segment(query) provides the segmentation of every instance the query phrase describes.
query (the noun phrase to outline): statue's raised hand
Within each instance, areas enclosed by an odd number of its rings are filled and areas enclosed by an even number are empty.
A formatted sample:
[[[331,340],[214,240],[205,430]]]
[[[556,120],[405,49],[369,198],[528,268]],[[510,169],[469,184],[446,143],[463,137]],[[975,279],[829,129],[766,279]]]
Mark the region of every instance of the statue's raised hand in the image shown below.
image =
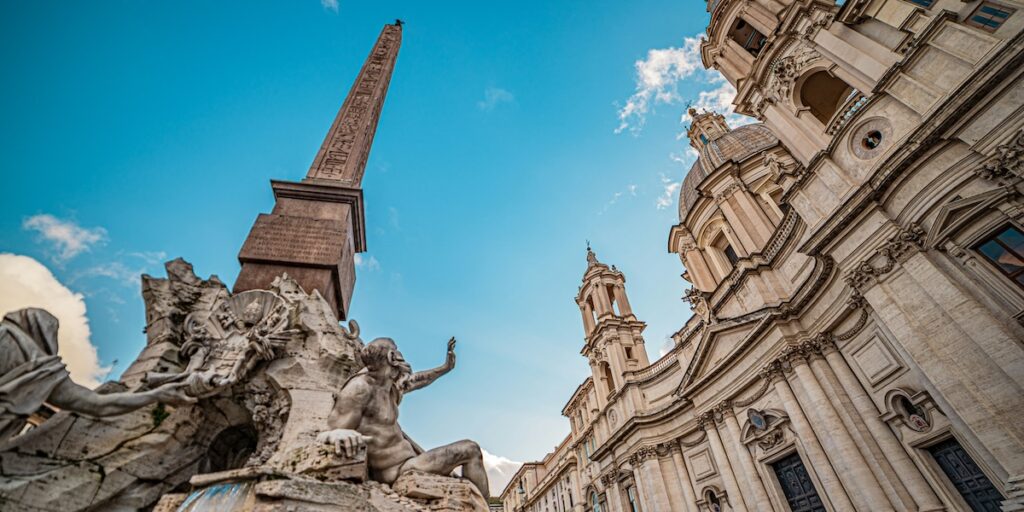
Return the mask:
[[[351,458],[355,457],[359,450],[365,447],[367,442],[373,438],[363,435],[357,431],[349,429],[336,429],[322,432],[317,436],[317,440],[322,444],[333,446],[337,454]]]
[[[449,369],[454,368],[456,360],[455,350],[456,340],[453,336],[448,342],[447,346],[447,350],[446,365]]]

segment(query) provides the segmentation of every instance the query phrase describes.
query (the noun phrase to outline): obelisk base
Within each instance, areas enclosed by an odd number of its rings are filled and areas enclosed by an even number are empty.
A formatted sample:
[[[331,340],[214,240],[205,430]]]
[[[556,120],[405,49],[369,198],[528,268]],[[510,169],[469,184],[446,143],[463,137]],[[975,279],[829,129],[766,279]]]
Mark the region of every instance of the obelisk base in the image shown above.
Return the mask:
[[[307,180],[302,182],[272,181],[276,202],[272,213],[258,216],[239,254],[239,258],[242,268],[233,288],[234,293],[255,289],[268,289],[276,277],[286,273],[293,278],[309,293],[317,289],[337,312],[339,319],[346,318],[355,282],[355,253],[365,251],[365,224],[361,189],[339,186],[335,184]]]

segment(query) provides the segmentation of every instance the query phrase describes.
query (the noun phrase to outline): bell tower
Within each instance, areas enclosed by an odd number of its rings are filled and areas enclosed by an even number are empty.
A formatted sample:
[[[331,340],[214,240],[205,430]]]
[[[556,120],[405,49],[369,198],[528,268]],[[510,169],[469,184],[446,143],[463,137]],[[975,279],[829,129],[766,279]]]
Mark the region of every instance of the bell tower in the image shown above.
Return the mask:
[[[647,324],[636,319],[629,303],[625,288],[626,279],[622,272],[599,261],[588,244],[587,253],[587,267],[576,301],[582,315],[586,342],[580,353],[589,359],[596,388],[599,405],[602,409],[607,404],[609,397],[621,389],[625,382],[624,373],[647,367],[649,363],[642,334]]]
[[[327,134],[305,178],[300,182],[271,180],[276,203],[271,213],[258,216],[239,254],[241,271],[235,283],[234,292],[268,288],[277,276],[286,273],[293,278],[307,291],[317,290],[336,311],[339,320],[346,318],[355,282],[355,253],[366,252],[366,227],[361,182],[401,42],[402,22],[384,27]]]
[[[704,112],[698,113],[696,109],[690,108],[688,113],[692,120],[690,126],[687,131],[687,136],[690,143],[699,153],[705,145],[730,131],[728,124],[724,116],[716,112]]]

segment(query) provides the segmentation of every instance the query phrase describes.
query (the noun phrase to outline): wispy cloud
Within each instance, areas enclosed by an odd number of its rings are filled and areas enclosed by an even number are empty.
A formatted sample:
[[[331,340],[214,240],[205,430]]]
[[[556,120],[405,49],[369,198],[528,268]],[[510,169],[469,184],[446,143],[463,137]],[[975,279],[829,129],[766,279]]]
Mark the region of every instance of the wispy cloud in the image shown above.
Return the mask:
[[[140,282],[140,276],[147,271],[145,268],[132,268],[119,261],[114,261],[88,268],[82,271],[75,276],[76,280],[83,277],[99,277],[108,278],[117,281],[121,284],[127,286],[137,286]]]
[[[364,269],[368,271],[377,271],[381,269],[381,266],[378,260],[373,256],[366,257],[357,253],[354,259],[355,265],[357,268]]]
[[[73,221],[60,219],[50,214],[39,214],[25,219],[22,224],[23,229],[38,232],[41,239],[50,244],[55,252],[51,257],[58,263],[66,262],[83,252],[87,252],[94,246],[104,243],[107,239],[107,232],[103,227],[83,228]]]
[[[656,207],[660,210],[665,209],[673,205],[678,191],[681,186],[681,181],[671,179],[662,173],[660,177],[663,189],[662,193],[656,200]]]
[[[167,253],[163,251],[140,251],[138,252],[131,252],[127,254],[127,256],[140,259],[148,265],[158,265],[167,261]]]
[[[641,129],[645,122],[647,114],[658,104],[674,104],[681,100],[678,90],[679,83],[684,80],[703,70],[699,55],[700,37],[685,38],[683,46],[649,50],[646,58],[634,62],[636,87],[636,91],[619,110],[618,115],[620,123],[615,132],[620,133],[628,129],[635,133]]]
[[[626,187],[626,189],[615,192],[612,197],[604,206],[598,214],[599,216],[606,212],[623,197],[628,195],[630,197],[636,197],[638,188],[637,184],[631,184]]]
[[[324,9],[337,13],[339,9],[339,5],[338,0],[321,0],[321,4]]]
[[[619,123],[616,134],[628,130],[635,134],[641,130],[649,113],[659,104],[668,105],[679,104],[685,99],[696,109],[714,110],[728,116],[731,124],[736,125],[750,122],[749,118],[732,114],[732,102],[737,92],[718,71],[704,69],[700,54],[701,35],[684,38],[682,46],[648,50],[646,58],[635,62],[636,91],[618,111]],[[686,80],[698,86],[699,91],[696,98],[685,98],[679,93],[679,86]],[[688,124],[690,116],[684,111],[682,121]]]
[[[391,227],[396,230],[400,230],[399,214],[398,210],[394,207],[388,207],[388,221]]]
[[[515,101],[515,96],[508,90],[498,87],[487,87],[484,92],[484,98],[476,103],[479,109],[486,112],[494,110],[499,104],[507,103],[511,103]]]

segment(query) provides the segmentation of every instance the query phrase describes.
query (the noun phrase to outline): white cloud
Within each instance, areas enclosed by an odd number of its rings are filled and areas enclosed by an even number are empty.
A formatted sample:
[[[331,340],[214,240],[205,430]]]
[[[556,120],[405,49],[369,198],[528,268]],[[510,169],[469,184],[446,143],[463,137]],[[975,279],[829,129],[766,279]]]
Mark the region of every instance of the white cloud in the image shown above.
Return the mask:
[[[379,261],[373,256],[365,257],[361,254],[356,253],[354,258],[355,266],[358,268],[364,269],[368,271],[377,271],[381,269]]]
[[[321,4],[324,9],[332,11],[336,13],[338,12],[339,8],[338,0],[321,0]]]
[[[73,379],[81,385],[92,388],[97,386],[106,376],[111,368],[100,366],[96,349],[90,342],[90,330],[83,296],[70,290],[58,281],[44,265],[30,257],[0,252],[0,308],[0,315],[26,307],[39,307],[45,309],[58,318],[60,325],[58,333],[59,352]]]
[[[93,246],[105,242],[107,238],[107,231],[101,227],[91,228],[83,228],[73,221],[60,219],[48,214],[39,214],[25,219],[22,225],[23,229],[37,231],[42,239],[52,244],[56,254],[52,256],[56,262],[60,263],[68,261],[83,252],[89,251]]]
[[[513,94],[507,90],[497,87],[488,87],[484,92],[484,99],[477,102],[478,108],[483,111],[491,111],[500,104],[513,102],[515,98]]]
[[[615,132],[620,133],[627,129],[637,132],[641,129],[649,112],[658,104],[675,104],[681,99],[677,89],[680,82],[703,70],[699,50],[701,39],[697,37],[688,37],[681,48],[650,49],[645,59],[637,60],[634,65],[636,73],[636,91],[619,110],[618,116],[620,123]]]
[[[670,352],[675,348],[675,344],[674,340],[670,337],[666,336],[659,350],[659,358],[664,356]]]
[[[750,118],[733,113],[732,103],[736,95],[736,90],[718,71],[704,69],[700,54],[701,36],[685,37],[682,46],[649,50],[646,58],[635,62],[636,79],[636,91],[619,110],[618,115],[620,123],[616,130],[616,134],[628,129],[635,134],[643,127],[647,115],[659,104],[671,105],[680,103],[684,99],[679,92],[679,83],[688,80],[700,87],[696,98],[686,98],[692,107],[701,110],[713,110],[727,116],[730,125],[735,126],[752,122]],[[681,121],[687,124],[690,120],[688,113],[684,112]]]
[[[612,197],[604,206],[598,215],[602,215],[606,212],[622,198],[627,192],[632,197],[636,197],[638,186],[635,184],[629,184],[625,190],[615,192]]]
[[[656,200],[656,207],[660,210],[668,208],[674,203],[677,192],[681,185],[681,181],[673,180],[662,174],[661,176],[661,180],[663,188],[663,192]]]
[[[513,461],[507,458],[492,454],[486,450],[482,450],[483,454],[483,460],[488,476],[491,497],[500,495],[500,494],[522,464],[521,462]]]

